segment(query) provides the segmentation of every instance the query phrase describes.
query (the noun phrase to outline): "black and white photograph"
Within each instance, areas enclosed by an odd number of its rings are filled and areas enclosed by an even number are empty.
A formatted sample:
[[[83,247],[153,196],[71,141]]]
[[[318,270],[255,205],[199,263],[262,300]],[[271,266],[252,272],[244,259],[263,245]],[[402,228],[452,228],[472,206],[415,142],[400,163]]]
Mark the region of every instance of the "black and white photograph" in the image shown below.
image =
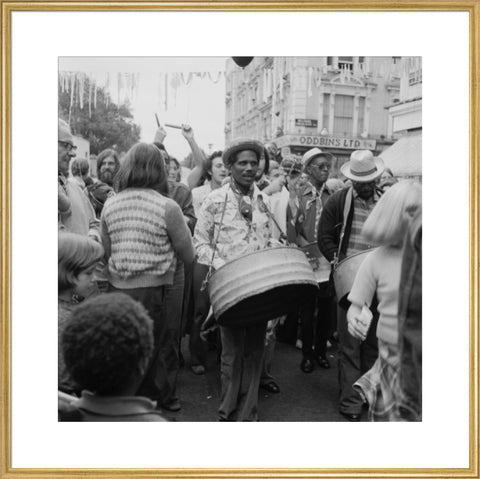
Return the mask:
[[[58,422],[422,422],[422,56],[330,56],[144,57],[60,56],[58,64]]]
[[[478,475],[479,178],[478,33],[480,6],[472,0],[434,4],[422,0],[354,2],[195,1],[109,2],[26,2],[11,0],[2,3],[1,292],[0,476],[9,479],[28,477],[145,479],[375,477],[473,477]]]

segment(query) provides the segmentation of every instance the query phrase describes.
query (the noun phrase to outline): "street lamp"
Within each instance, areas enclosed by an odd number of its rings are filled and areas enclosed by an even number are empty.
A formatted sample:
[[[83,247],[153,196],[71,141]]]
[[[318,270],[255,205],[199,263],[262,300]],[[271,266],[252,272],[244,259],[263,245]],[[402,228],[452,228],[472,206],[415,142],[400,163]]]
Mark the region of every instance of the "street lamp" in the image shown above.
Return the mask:
[[[327,129],[325,127],[321,130],[320,135],[324,136],[328,136],[328,134],[329,134]]]

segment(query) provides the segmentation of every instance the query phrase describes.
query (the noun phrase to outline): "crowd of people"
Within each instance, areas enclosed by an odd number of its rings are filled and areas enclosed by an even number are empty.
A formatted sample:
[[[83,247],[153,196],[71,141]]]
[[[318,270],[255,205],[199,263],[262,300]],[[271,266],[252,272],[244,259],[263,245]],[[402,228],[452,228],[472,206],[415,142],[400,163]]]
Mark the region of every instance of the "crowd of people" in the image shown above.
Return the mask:
[[[332,154],[313,147],[301,157],[290,155],[284,158],[274,145],[247,138],[236,138],[223,150],[206,155],[196,142],[192,127],[182,124],[181,132],[192,152],[183,165],[164,148],[166,131],[160,125],[151,143],[137,143],[121,158],[113,148],[99,153],[95,178],[90,175],[88,160],[77,159],[70,125],[59,119],[58,140],[58,270],[59,274],[58,315],[58,359],[59,421],[165,421],[164,410],[173,413],[182,410],[181,395],[177,391],[177,375],[183,366],[196,375],[206,374],[208,348],[217,348],[221,384],[218,421],[259,421],[258,398],[260,388],[277,395],[281,389],[275,378],[275,345],[278,333],[300,349],[298,367],[307,375],[317,367],[331,369],[327,348],[334,344],[338,347],[338,411],[350,421],[360,421],[365,407],[371,421],[420,421],[422,416],[421,387],[421,186],[417,181],[397,179],[370,150],[355,150],[334,179]],[[302,251],[315,287],[302,301],[278,313],[278,308],[264,306],[263,317],[254,321],[246,312],[244,320],[232,324],[216,318],[208,286],[213,274],[230,262],[256,252],[284,246]],[[362,255],[362,260],[349,279],[351,287],[341,298],[333,275],[344,262]],[[189,356],[186,365],[182,353],[182,343]]]

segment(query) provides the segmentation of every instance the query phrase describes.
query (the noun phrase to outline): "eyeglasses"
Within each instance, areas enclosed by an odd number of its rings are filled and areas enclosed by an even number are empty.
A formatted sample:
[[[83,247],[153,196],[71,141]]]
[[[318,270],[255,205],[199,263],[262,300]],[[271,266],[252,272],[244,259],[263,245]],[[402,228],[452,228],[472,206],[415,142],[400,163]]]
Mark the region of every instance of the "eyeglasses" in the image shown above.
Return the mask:
[[[317,163],[319,164],[314,164],[310,166],[315,169],[320,170],[324,169],[329,170],[331,169],[331,164],[327,163]]]
[[[77,148],[73,145],[69,143],[61,141],[58,141],[58,143],[62,145],[67,151],[68,152],[72,151],[75,147],[75,149]]]

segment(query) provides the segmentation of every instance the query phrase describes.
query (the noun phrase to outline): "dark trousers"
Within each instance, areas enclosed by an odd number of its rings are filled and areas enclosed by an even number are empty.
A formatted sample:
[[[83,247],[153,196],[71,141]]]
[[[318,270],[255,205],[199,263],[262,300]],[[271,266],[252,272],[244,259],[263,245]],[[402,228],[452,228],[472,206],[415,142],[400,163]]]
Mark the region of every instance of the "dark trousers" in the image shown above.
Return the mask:
[[[165,317],[165,286],[128,289],[118,289],[110,285],[110,291],[121,292],[126,294],[142,304],[147,311],[153,322],[154,338],[154,351],[143,380],[137,392],[137,395],[146,396],[161,403],[170,395],[170,389],[167,380],[167,369],[164,357],[165,345],[169,343],[169,334]]]
[[[376,306],[376,300],[372,304],[371,309],[374,316],[365,341],[361,341],[353,337],[348,331],[348,323],[345,309],[339,306],[337,310],[337,326],[339,345],[338,365],[339,369],[340,403],[339,408],[341,412],[352,414],[361,414],[363,401],[358,392],[353,389],[353,384],[366,372],[372,367],[378,356],[378,348],[376,334],[377,325],[379,316]]]
[[[162,351],[166,369],[168,388],[169,392],[167,397],[164,398],[164,402],[168,403],[176,398],[176,387],[178,374],[180,367],[180,342],[183,310],[184,304],[184,266],[182,262],[178,261],[174,276],[174,281],[172,285],[166,286],[165,290],[166,328],[166,336]]]
[[[210,307],[210,301],[207,287],[204,291],[200,290],[208,271],[208,266],[199,263],[195,263],[193,269],[193,286],[194,308],[193,318],[190,330],[189,343],[189,348],[191,359],[191,365],[205,365],[206,361],[207,353],[206,343],[201,339],[200,335],[201,327],[207,317]]]
[[[265,320],[247,327],[220,327],[222,344],[221,365],[221,379],[222,389],[219,416],[221,420],[232,421],[258,421],[258,394],[263,362],[265,335],[267,324]]]
[[[301,306],[300,311],[302,350],[302,354],[304,358],[313,359],[315,356],[326,357],[326,347],[332,323],[334,302],[332,297],[331,288],[328,282],[323,283],[319,283],[319,289],[316,295],[310,297],[308,302],[306,302]]]

